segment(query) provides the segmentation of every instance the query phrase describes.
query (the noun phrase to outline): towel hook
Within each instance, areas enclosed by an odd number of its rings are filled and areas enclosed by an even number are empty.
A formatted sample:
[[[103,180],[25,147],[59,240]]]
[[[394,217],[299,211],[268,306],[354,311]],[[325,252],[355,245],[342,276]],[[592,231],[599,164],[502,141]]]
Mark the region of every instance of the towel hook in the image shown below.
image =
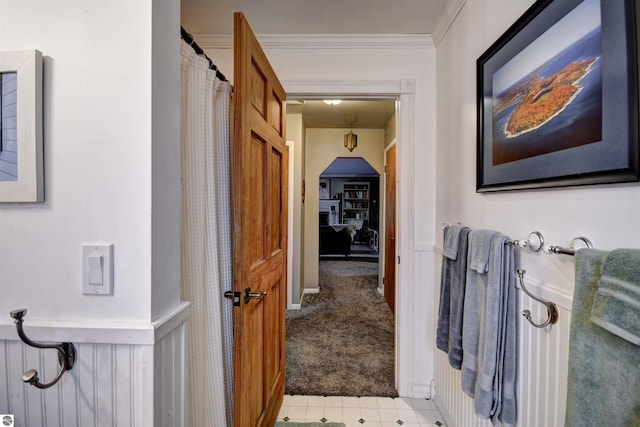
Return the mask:
[[[541,298],[534,295],[529,292],[526,288],[524,284],[524,277],[526,270],[522,269],[518,269],[517,271],[519,278],[520,284],[523,291],[531,298],[543,304],[547,309],[547,313],[548,315],[547,320],[542,323],[536,323],[532,320],[531,311],[527,309],[522,311],[521,314],[528,320],[530,324],[537,328],[543,328],[551,324],[557,323],[558,316],[558,312],[557,307],[554,303]]]
[[[30,339],[25,335],[22,324],[23,319],[27,312],[27,309],[18,309],[10,312],[10,316],[15,320],[18,335],[23,342],[30,346],[43,349],[56,349],[58,352],[59,369],[55,377],[51,382],[44,384],[39,381],[37,370],[31,369],[25,372],[22,376],[23,381],[41,389],[45,389],[51,387],[59,381],[65,371],[72,369],[75,361],[76,355],[75,346],[69,342],[64,342],[56,344],[43,344],[35,342]]]

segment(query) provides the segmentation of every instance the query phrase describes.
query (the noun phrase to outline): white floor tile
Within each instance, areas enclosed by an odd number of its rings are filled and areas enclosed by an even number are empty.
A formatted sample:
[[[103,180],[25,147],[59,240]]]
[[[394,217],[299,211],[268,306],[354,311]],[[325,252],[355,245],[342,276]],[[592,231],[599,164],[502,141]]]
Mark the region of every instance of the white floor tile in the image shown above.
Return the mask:
[[[318,407],[308,406],[307,408],[306,417],[306,421],[311,422],[320,422],[321,420],[325,415],[325,408],[323,407]]]
[[[343,409],[343,421],[356,421],[362,418],[361,409],[359,408],[346,407],[344,408]]]
[[[307,406],[314,407],[324,407],[326,398],[323,396],[309,396]]]
[[[374,397],[316,396],[285,395],[278,416],[278,420],[288,419],[293,422],[322,422],[323,418],[327,422],[344,422],[347,427],[399,427],[398,420],[403,421],[401,427],[438,427],[435,423],[443,420],[433,401],[424,399]],[[364,423],[358,422],[364,419]]]
[[[395,404],[393,399],[389,397],[376,397],[378,408],[396,408]]]
[[[349,408],[347,407],[356,408],[360,408],[360,398],[356,397],[348,396],[350,397],[343,397],[342,403],[344,408]]]
[[[306,407],[308,403],[309,396],[298,395],[295,395],[291,396],[290,406],[302,406]]]
[[[376,408],[361,408],[361,415],[363,419],[367,421],[367,423],[370,421],[379,421],[381,420],[379,412],[380,411]]]
[[[325,407],[324,416],[329,422],[342,422],[343,418],[343,408],[327,407]]]
[[[383,421],[390,421],[394,422],[398,420],[398,414],[396,409],[379,408],[380,419]]]
[[[416,414],[414,410],[410,409],[398,409],[398,418],[404,422],[405,423],[418,423],[418,419]]]
[[[363,397],[359,398],[360,407],[363,408],[378,408],[378,404],[377,399],[376,397]]]
[[[426,410],[417,410],[416,413],[419,422],[423,424],[435,424],[435,422],[439,420],[439,415],[436,411]]]
[[[279,420],[283,420],[284,418],[284,417],[288,416],[288,414],[289,406],[282,405],[279,412],[277,419]]]
[[[412,399],[412,405],[414,409],[421,410],[433,410],[437,409],[434,402],[432,400],[424,399]]]
[[[413,409],[412,402],[412,398],[407,398],[402,397],[394,399],[395,408],[399,409]]]
[[[289,409],[287,416],[288,417],[290,421],[303,422],[306,420],[306,410],[307,410],[306,406],[290,406]]]
[[[341,396],[327,396],[325,399],[325,407],[335,407],[342,408],[343,406],[343,397]]]

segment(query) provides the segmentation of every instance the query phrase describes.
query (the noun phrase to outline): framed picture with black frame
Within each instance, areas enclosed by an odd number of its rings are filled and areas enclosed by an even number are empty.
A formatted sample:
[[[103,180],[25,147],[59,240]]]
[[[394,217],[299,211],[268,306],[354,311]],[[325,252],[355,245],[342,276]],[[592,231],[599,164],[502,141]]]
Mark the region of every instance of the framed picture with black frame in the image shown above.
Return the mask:
[[[638,101],[638,17],[640,0],[539,0],[502,35],[477,61],[477,192],[487,192],[639,181],[638,119],[639,112]]]

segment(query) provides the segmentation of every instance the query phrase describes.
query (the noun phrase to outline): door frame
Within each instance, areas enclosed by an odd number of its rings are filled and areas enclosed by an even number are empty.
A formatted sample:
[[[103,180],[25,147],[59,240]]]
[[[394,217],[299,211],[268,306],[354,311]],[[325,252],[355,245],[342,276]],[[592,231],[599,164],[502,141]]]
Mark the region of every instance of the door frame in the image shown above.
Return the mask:
[[[385,170],[382,181],[381,190],[381,195],[380,199],[384,201],[381,204],[381,213],[380,215],[381,219],[380,224],[386,224],[386,206],[387,202],[386,197],[387,179],[386,166],[387,168],[386,157],[387,153],[392,147],[396,146],[396,154],[398,147],[397,143],[398,139],[396,135],[392,140],[384,149],[384,164]],[[386,274],[385,267],[384,257],[386,257],[384,246],[386,237],[386,226],[381,226],[379,232],[379,242],[384,242],[378,246],[383,248],[382,255],[381,268],[379,278],[378,290],[381,295],[384,295],[385,286],[384,282],[384,278]],[[395,209],[396,215],[400,208],[396,197]],[[398,169],[397,167],[398,163],[396,157],[396,174]],[[397,239],[396,242],[396,254],[398,250],[397,245]],[[396,219],[396,230],[398,224]]]
[[[413,377],[415,354],[414,340],[415,332],[415,318],[414,297],[417,287],[414,278],[414,259],[416,250],[415,239],[415,217],[414,213],[415,175],[415,79],[401,79],[399,80],[351,80],[347,81],[329,80],[282,80],[288,99],[305,98],[323,99],[330,95],[346,99],[351,98],[364,99],[395,98],[400,102],[397,111],[397,163],[398,167],[397,206],[397,255],[402,261],[398,264],[396,282],[403,285],[396,287],[396,300],[397,312],[395,329],[396,367],[395,371],[396,385],[400,396],[417,397],[424,395],[423,390],[414,390]]]

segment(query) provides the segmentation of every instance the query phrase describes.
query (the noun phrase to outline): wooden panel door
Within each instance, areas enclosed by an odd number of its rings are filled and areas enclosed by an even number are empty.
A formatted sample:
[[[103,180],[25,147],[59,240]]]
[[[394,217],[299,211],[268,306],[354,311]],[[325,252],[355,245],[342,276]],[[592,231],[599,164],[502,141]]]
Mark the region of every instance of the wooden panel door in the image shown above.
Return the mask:
[[[396,143],[385,153],[385,243],[384,259],[385,265],[384,288],[385,298],[394,314],[395,314],[396,274]]]
[[[245,18],[241,13],[235,13],[234,66],[235,117],[232,182],[233,210],[233,250],[234,292],[240,292],[240,306],[234,309],[234,426],[239,427],[273,426],[284,395],[285,373],[286,246],[287,240],[287,188],[285,132],[285,93]]]

